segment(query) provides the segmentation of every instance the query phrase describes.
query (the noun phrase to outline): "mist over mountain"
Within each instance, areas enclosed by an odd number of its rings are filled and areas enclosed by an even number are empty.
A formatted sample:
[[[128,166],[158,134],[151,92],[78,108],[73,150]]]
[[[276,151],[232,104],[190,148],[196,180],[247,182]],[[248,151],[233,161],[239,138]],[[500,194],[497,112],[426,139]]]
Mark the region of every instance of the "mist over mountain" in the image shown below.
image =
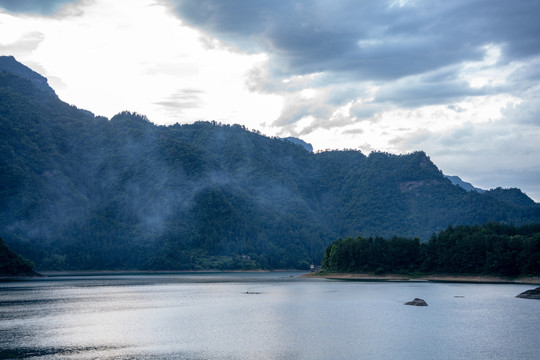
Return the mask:
[[[339,237],[348,236],[397,235],[424,239],[450,225],[469,225],[496,222],[518,225],[540,221],[540,207],[518,189],[497,189],[483,193],[467,191],[449,181],[423,151],[400,156],[375,151],[367,156],[358,151],[330,151],[313,153],[300,144],[264,136],[238,125],[225,125],[213,122],[199,122],[188,125],[156,126],[142,115],[125,111],[108,120],[62,102],[38,75],[10,57],[0,57],[0,237],[16,252],[33,261],[38,269],[104,269],[305,268],[310,262],[320,262],[325,247]]]

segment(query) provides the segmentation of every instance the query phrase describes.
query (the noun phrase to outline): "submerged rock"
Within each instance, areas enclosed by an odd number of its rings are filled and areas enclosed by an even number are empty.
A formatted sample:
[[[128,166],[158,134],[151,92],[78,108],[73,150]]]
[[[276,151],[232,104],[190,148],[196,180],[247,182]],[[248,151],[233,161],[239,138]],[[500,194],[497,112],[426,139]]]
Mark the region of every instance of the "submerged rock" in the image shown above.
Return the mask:
[[[405,303],[405,305],[420,306],[428,306],[428,305],[425,300],[417,298],[416,298],[413,300]]]
[[[540,287],[538,287],[538,288],[530,290],[528,290],[516,296],[518,298],[536,299],[540,299]]]

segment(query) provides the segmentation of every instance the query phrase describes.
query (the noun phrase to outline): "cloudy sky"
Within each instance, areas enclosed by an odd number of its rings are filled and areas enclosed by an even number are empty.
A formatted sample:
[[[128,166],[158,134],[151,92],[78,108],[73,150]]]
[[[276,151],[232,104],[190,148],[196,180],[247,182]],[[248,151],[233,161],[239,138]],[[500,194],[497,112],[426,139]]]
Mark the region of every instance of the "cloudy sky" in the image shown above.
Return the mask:
[[[157,124],[188,123],[199,120],[214,120],[224,123],[237,123],[270,136],[296,136],[312,144],[316,150],[350,148],[368,152],[376,150],[400,154],[423,149],[445,174],[455,175],[482,188],[517,187],[540,202],[540,10],[540,0],[391,0],[387,1],[327,0],[0,0],[0,55],[10,55],[45,76],[62,100],[109,118],[123,110],[138,111]]]

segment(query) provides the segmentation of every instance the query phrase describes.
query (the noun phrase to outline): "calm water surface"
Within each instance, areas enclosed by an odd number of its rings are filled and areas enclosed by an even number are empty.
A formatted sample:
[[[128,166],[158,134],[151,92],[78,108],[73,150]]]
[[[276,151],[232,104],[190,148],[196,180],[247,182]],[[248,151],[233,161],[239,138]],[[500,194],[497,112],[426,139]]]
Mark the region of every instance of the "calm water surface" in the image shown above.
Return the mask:
[[[359,359],[538,359],[540,352],[540,301],[515,298],[520,292],[536,287],[529,285],[459,284],[406,282],[355,282],[299,279],[300,273],[281,273],[229,273],[60,277],[4,283],[0,283],[0,358],[53,359]],[[403,302],[422,297],[429,303],[428,307],[403,306]]]

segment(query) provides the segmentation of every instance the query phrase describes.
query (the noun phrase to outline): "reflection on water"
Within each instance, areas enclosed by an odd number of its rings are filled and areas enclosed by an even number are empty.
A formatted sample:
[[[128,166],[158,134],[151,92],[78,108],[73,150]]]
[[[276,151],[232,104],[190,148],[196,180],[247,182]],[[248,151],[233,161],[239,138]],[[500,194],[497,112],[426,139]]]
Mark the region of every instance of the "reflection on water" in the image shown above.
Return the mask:
[[[369,359],[534,359],[540,352],[538,315],[540,308],[540,301],[518,299],[514,296],[532,286],[522,285],[348,282],[300,279],[297,273],[208,273],[204,274],[137,275],[58,277],[0,284],[0,358],[67,359]],[[424,298],[430,306],[418,308],[402,305],[416,297]]]

